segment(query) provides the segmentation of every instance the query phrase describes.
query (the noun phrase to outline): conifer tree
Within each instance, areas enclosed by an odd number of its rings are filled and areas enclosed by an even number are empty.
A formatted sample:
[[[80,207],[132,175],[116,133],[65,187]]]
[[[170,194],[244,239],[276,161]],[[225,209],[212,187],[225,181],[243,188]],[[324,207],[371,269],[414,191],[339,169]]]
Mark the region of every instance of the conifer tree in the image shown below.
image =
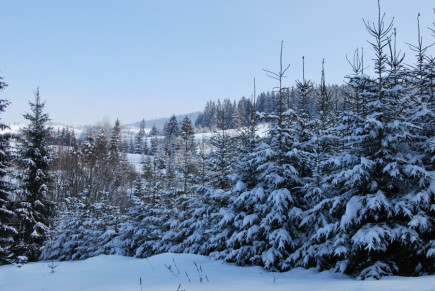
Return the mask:
[[[13,223],[15,216],[12,206],[11,196],[12,186],[6,179],[8,169],[10,166],[10,162],[11,158],[8,140],[8,136],[2,133],[0,135],[0,264],[12,263],[14,259],[14,255],[12,251],[12,248],[15,243],[15,239],[17,231],[13,225]],[[0,113],[5,111],[5,108],[9,105],[9,101],[0,98]],[[0,92],[8,85],[2,81],[2,77],[0,77]],[[0,131],[4,131],[7,127],[4,123],[0,122]]]
[[[240,163],[236,163],[235,170],[235,176],[238,176],[233,180],[240,180],[247,184],[247,187],[253,187],[258,182],[257,178],[259,174],[256,163],[251,162],[253,161],[251,156],[261,140],[257,134],[257,126],[256,97],[255,78],[254,81],[254,92],[252,101],[246,102],[249,106],[249,108],[244,110],[244,114],[248,113],[248,116],[238,117],[244,120],[240,121],[238,130],[239,134],[238,139],[238,145],[237,149],[240,153],[241,158]]]
[[[300,112],[300,114],[304,119],[311,120],[312,118],[311,109],[311,105],[312,101],[311,98],[311,94],[313,90],[313,84],[310,80],[305,78],[305,57],[302,57],[303,67],[303,74],[302,81],[296,81],[296,86],[298,90],[298,108]]]
[[[144,149],[145,143],[144,145],[145,131],[145,120],[143,119],[140,124],[140,128],[139,131],[136,136],[135,151],[136,154],[141,154],[143,151],[144,153]],[[147,154],[146,152],[145,154]]]
[[[110,138],[109,155],[110,162],[113,166],[114,165],[118,164],[119,160],[120,149],[121,133],[120,123],[119,119],[117,119],[114,126],[112,130],[112,133]]]
[[[306,200],[313,204],[321,200],[325,194],[323,191],[323,176],[327,171],[326,163],[332,153],[336,153],[337,139],[334,134],[333,126],[335,117],[332,113],[331,106],[332,108],[331,95],[326,85],[324,61],[322,61],[321,80],[317,94],[317,98],[315,103],[318,113],[310,123],[306,120],[304,124],[308,126],[309,133],[300,135],[303,139],[304,147],[307,152],[309,159],[305,161],[304,169],[300,169],[301,175],[305,174],[302,191]],[[302,113],[305,118],[307,118],[306,114]],[[305,170],[308,167],[310,171]]]
[[[158,148],[158,137],[157,139],[158,132],[156,127],[154,123],[150,133],[151,139],[150,144],[151,142],[150,149],[150,155],[156,157],[156,155]]]
[[[424,273],[426,269],[433,270],[431,263],[435,257],[435,232],[433,229],[435,213],[433,209],[430,209],[430,203],[434,203],[435,192],[433,187],[435,178],[435,67],[435,57],[428,55],[428,48],[431,46],[424,46],[420,31],[419,14],[417,18],[418,24],[418,40],[416,45],[411,45],[411,49],[416,53],[416,62],[407,73],[408,80],[411,84],[412,89],[408,101],[408,120],[417,125],[412,131],[414,139],[410,144],[412,148],[416,153],[414,157],[414,167],[408,167],[408,173],[419,183],[414,186],[416,195],[414,199],[418,201],[415,205],[418,210],[414,209],[414,212],[419,212],[418,218],[413,219],[412,227],[417,229],[423,234],[424,244],[421,248],[426,256],[422,258],[421,267],[418,274]],[[432,27],[432,36],[435,37],[435,31]]]
[[[23,167],[20,177],[20,189],[19,194],[24,201],[20,202],[17,211],[21,223],[19,231],[19,244],[17,247],[17,254],[24,256],[31,261],[38,259],[41,247],[46,237],[51,224],[51,219],[54,210],[50,201],[49,202],[51,176],[49,170],[52,163],[52,154],[48,144],[51,128],[46,125],[49,120],[48,114],[44,112],[45,103],[40,100],[39,89],[35,91],[35,102],[30,102],[31,112],[24,115],[24,118],[28,120],[29,124],[22,131],[23,138],[20,150],[19,163]]]
[[[210,172],[214,174],[212,179],[210,181],[210,185],[218,189],[227,190],[231,187],[230,175],[233,170],[233,163],[231,162],[234,158],[235,151],[234,144],[234,139],[228,132],[226,120],[227,116],[227,112],[223,109],[218,112],[217,124],[220,129],[213,136],[210,141],[213,148],[208,160],[208,167]]]
[[[164,131],[165,133],[165,145],[164,152],[167,157],[167,165],[169,173],[175,175],[175,170],[177,161],[176,160],[176,152],[178,148],[178,144],[179,128],[178,122],[175,116],[176,115],[172,115],[169,121],[165,125]],[[172,185],[175,181],[171,181]]]
[[[302,211],[301,207],[302,203],[301,194],[294,189],[301,186],[301,182],[297,168],[299,160],[306,160],[301,151],[294,149],[298,144],[297,124],[298,118],[297,112],[292,109],[283,111],[286,105],[284,98],[287,91],[282,84],[285,71],[282,66],[282,51],[281,49],[280,62],[280,72],[276,73],[268,71],[269,75],[275,78],[279,83],[280,104],[277,115],[273,114],[268,115],[267,119],[272,121],[272,126],[269,130],[267,136],[255,144],[251,153],[241,160],[242,164],[236,166],[239,170],[236,175],[239,179],[233,189],[234,197],[227,211],[221,210],[223,218],[219,225],[225,228],[220,233],[228,233],[227,249],[219,255],[226,259],[241,264],[258,264],[270,269],[284,270],[290,268],[284,261],[290,252],[301,243],[301,234],[298,227]],[[249,173],[242,173],[247,169]]]
[[[95,139],[93,140],[94,144],[90,148],[92,149],[91,156],[92,157],[91,162],[93,163],[89,171],[89,183],[86,184],[89,190],[87,193],[90,197],[91,201],[97,201],[101,198],[100,196],[108,189],[110,184],[111,178],[113,174],[112,166],[109,166],[110,157],[108,136],[105,128],[100,127],[95,130],[97,130]]]
[[[252,191],[259,181],[258,177],[260,173],[257,161],[257,147],[262,140],[256,134],[256,126],[257,124],[255,104],[255,79],[254,82],[254,99],[250,104],[251,108],[248,110],[251,114],[247,116],[246,127],[242,121],[240,124],[237,150],[240,152],[240,161],[235,163],[234,175],[231,179],[235,184],[231,191],[230,202],[226,208],[221,209],[222,217],[218,224],[219,231],[216,237],[225,239],[225,247],[214,255],[217,257],[240,264],[247,264],[258,263],[259,259],[256,251],[257,243],[255,240],[259,227],[260,218],[258,212],[264,202],[264,193]]]
[[[112,180],[110,184],[110,188],[108,189],[113,199],[118,198],[116,193],[121,185],[123,180],[128,174],[128,170],[126,166],[128,163],[126,157],[120,153],[121,129],[119,120],[117,119],[113,128],[112,133],[110,138],[109,153],[109,162],[108,160],[109,165],[112,169],[112,176],[110,177]]]
[[[221,129],[213,135],[210,142],[213,148],[212,152],[208,155],[204,165],[206,169],[210,174],[210,179],[207,179],[202,186],[195,187],[193,193],[186,202],[188,204],[186,213],[180,212],[182,216],[188,218],[179,223],[173,239],[175,243],[171,250],[176,251],[182,251],[198,253],[207,255],[225,248],[225,237],[218,234],[220,230],[217,226],[221,216],[220,210],[226,208],[229,202],[229,190],[231,186],[230,174],[232,174],[233,166],[230,159],[234,159],[234,140],[228,133],[226,119],[226,112],[221,106],[218,114],[217,127]]]
[[[194,139],[194,129],[191,120],[186,115],[182,122],[180,129],[181,138],[182,142],[183,166],[182,172],[184,177],[183,176],[184,184],[184,193],[188,193],[188,184],[192,182],[193,178],[192,176],[194,168],[193,157],[195,153],[195,149],[196,147]]]

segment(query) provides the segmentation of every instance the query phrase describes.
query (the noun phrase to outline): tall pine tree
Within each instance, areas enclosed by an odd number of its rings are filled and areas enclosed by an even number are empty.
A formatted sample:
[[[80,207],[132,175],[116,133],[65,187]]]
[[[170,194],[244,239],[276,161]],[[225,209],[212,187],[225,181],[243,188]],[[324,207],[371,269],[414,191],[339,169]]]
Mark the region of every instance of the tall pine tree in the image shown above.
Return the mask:
[[[15,243],[15,237],[17,232],[13,224],[13,220],[15,216],[13,210],[12,210],[11,195],[12,186],[6,179],[8,167],[10,166],[10,153],[8,140],[8,136],[0,132],[0,264],[11,263],[13,259],[13,255],[12,248]],[[9,101],[0,98],[0,113],[5,111],[5,108],[9,105]],[[0,91],[4,89],[7,85],[1,81],[3,77],[0,77]],[[0,122],[0,131],[4,131],[7,127],[4,123]]]
[[[20,189],[19,193],[22,199],[17,210],[21,224],[19,230],[19,244],[17,248],[17,254],[27,258],[28,260],[33,261],[38,259],[40,253],[40,249],[47,235],[50,225],[50,219],[53,215],[54,210],[49,199],[50,195],[50,186],[51,178],[49,170],[53,159],[48,142],[50,135],[51,128],[46,125],[49,120],[48,114],[44,112],[45,102],[40,101],[39,88],[35,93],[35,102],[30,102],[31,113],[24,114],[24,118],[30,122],[22,131],[22,142],[20,146],[20,151],[19,162],[22,167],[22,171],[20,175]]]

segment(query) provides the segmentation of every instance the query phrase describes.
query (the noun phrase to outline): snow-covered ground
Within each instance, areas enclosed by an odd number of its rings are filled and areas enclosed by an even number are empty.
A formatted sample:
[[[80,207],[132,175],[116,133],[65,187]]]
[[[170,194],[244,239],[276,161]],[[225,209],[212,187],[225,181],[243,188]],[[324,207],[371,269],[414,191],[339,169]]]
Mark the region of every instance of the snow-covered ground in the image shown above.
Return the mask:
[[[0,266],[0,290],[130,290],[187,290],[235,290],[239,291],[248,290],[366,290],[435,290],[435,276],[428,276],[415,278],[401,277],[387,277],[377,281],[357,281],[347,276],[330,272],[317,272],[313,270],[297,269],[284,273],[276,273],[268,272],[259,267],[239,267],[219,261],[213,261],[204,256],[184,254],[171,254],[167,253],[144,259],[116,256],[99,256],[82,261],[64,262],[42,262],[25,264],[20,267],[14,265]],[[54,266],[54,274],[49,266]]]

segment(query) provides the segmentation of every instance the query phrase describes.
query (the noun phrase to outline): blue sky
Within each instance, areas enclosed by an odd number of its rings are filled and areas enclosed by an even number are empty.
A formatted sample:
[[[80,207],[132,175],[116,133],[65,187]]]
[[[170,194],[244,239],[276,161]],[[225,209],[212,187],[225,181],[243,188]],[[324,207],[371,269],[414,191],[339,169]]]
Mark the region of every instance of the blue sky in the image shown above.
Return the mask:
[[[1,118],[6,123],[23,122],[22,114],[29,111],[28,100],[32,99],[37,86],[53,121],[73,125],[97,123],[107,115],[113,122],[117,117],[124,124],[146,119],[164,117],[201,110],[207,101],[227,98],[238,99],[243,96],[250,97],[253,91],[253,78],[256,78],[257,92],[270,90],[276,85],[261,69],[278,71],[280,42],[284,40],[284,63],[290,63],[286,84],[290,86],[302,76],[302,55],[306,60],[306,75],[316,83],[320,80],[321,61],[324,57],[327,83],[342,83],[350,72],[345,55],[351,56],[356,47],[364,47],[367,65],[371,65],[372,53],[367,42],[369,38],[361,19],[376,21],[378,3],[374,0],[312,0],[300,1],[220,0],[195,1],[83,0],[28,0],[0,0],[0,74],[9,85],[0,95],[12,102]],[[394,16],[398,34],[399,47],[407,53],[407,62],[415,61],[404,42],[416,43],[417,14],[421,11],[421,26],[425,43],[434,42],[427,28],[434,21],[433,0],[383,0],[381,4],[388,21]]]

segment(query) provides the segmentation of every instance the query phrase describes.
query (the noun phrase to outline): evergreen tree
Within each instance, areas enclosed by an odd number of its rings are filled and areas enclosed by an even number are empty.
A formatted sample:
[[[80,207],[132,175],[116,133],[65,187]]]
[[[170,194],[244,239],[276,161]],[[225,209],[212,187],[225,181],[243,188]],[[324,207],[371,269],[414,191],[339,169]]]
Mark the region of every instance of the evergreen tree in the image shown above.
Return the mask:
[[[225,239],[225,248],[215,254],[216,257],[240,264],[252,264],[259,261],[256,251],[257,243],[253,239],[258,231],[260,216],[257,214],[264,200],[264,196],[260,192],[250,191],[256,186],[259,181],[258,177],[260,173],[258,167],[256,150],[261,140],[256,134],[255,98],[253,102],[248,104],[253,107],[248,110],[251,114],[243,118],[244,122],[239,122],[240,127],[239,130],[238,145],[237,149],[240,153],[241,160],[235,163],[235,172],[231,180],[237,184],[231,189],[230,201],[226,208],[221,209],[222,214],[221,219],[217,225],[219,229],[216,240]],[[255,84],[254,86],[254,97],[255,95]]]
[[[257,128],[258,122],[257,113],[257,106],[255,88],[255,78],[254,80],[254,97],[252,102],[249,100],[244,101],[244,107],[248,106],[243,111],[243,117],[238,117],[242,119],[239,123],[239,128],[238,145],[237,150],[240,154],[240,163],[236,163],[235,170],[235,178],[232,180],[239,181],[243,181],[249,189],[252,187],[259,181],[257,179],[259,172],[257,168],[258,164],[254,163],[251,155],[253,154],[260,141],[260,138],[257,134]]]
[[[179,125],[175,115],[172,115],[168,122],[167,127],[165,131],[165,134],[169,136],[178,136],[179,134]]]
[[[145,146],[144,142],[145,134],[145,120],[143,119],[140,124],[140,128],[139,131],[136,136],[135,151],[136,154],[141,154],[144,150],[144,146]],[[146,152],[145,154],[147,154]]]
[[[413,128],[412,132],[414,139],[410,145],[416,153],[414,157],[414,167],[408,167],[408,172],[415,180],[419,184],[414,185],[415,199],[420,202],[415,205],[417,209],[412,209],[418,213],[418,219],[414,218],[411,227],[416,228],[420,231],[422,237],[425,244],[421,249],[426,256],[421,263],[421,268],[417,274],[423,274],[427,267],[430,271],[427,273],[433,273],[433,264],[431,264],[435,256],[435,234],[433,229],[435,213],[430,204],[434,205],[435,195],[433,187],[435,178],[435,67],[435,56],[429,56],[427,51],[430,46],[424,46],[422,38],[420,34],[420,24],[418,20],[418,40],[417,45],[411,46],[411,49],[416,52],[417,61],[408,73],[410,83],[412,88],[410,97],[408,101],[408,116],[410,121],[418,126]],[[435,37],[435,30],[432,28],[432,36]]]
[[[155,157],[157,152],[158,144],[158,137],[157,139],[158,132],[156,127],[154,123],[150,133],[151,139],[150,144],[151,142],[150,149],[150,155],[151,155]]]
[[[30,102],[31,112],[23,116],[31,123],[22,130],[23,139],[20,148],[19,162],[23,169],[20,175],[20,188],[19,195],[25,200],[20,202],[17,211],[20,220],[19,239],[19,244],[17,247],[17,254],[26,257],[31,261],[37,260],[39,256],[41,247],[47,235],[50,225],[50,220],[53,215],[53,210],[52,203],[48,200],[49,196],[51,177],[49,172],[52,161],[52,155],[48,144],[51,128],[46,125],[49,120],[48,114],[43,111],[45,103],[40,101],[39,89],[37,89],[35,95],[35,102]]]
[[[298,80],[296,82],[296,94],[297,108],[300,116],[302,116],[305,120],[309,121],[313,119],[314,104],[313,99],[314,85],[311,80],[305,78],[305,57],[302,57],[303,66],[303,70],[302,81]]]
[[[266,117],[273,122],[267,136],[259,141],[255,141],[255,128],[251,130],[251,139],[247,145],[250,149],[237,167],[237,183],[232,189],[234,197],[229,205],[223,212],[220,224],[224,229],[219,232],[228,235],[227,248],[218,255],[239,264],[258,264],[270,269],[286,270],[290,266],[284,261],[293,250],[302,243],[302,235],[298,227],[303,209],[303,201],[301,193],[297,189],[302,183],[299,173],[300,164],[307,159],[304,155],[302,144],[298,115],[293,109],[282,111],[286,105],[284,97],[287,91],[282,85],[285,71],[282,66],[282,51],[281,49],[280,64],[280,73],[266,72],[279,82],[279,104],[278,115],[272,114]]]
[[[195,152],[196,147],[194,139],[194,129],[191,120],[186,116],[183,120],[180,129],[182,143],[183,165],[182,171],[183,175],[184,185],[184,193],[187,193],[188,189],[188,184],[190,184],[193,180],[192,174],[194,169],[193,156]]]
[[[118,199],[120,195],[125,195],[125,193],[118,193],[122,191],[121,186],[124,180],[128,179],[127,177],[129,172],[128,167],[129,164],[127,160],[126,153],[121,153],[120,151],[121,129],[119,120],[117,119],[113,128],[112,133],[110,138],[109,155],[109,159],[108,163],[112,170],[112,175],[109,175],[111,180],[108,189],[109,196],[114,200]]]
[[[230,176],[233,168],[231,161],[234,157],[234,139],[228,134],[225,109],[221,108],[218,113],[217,127],[221,129],[213,135],[210,142],[214,150],[207,157],[204,166],[210,174],[210,179],[205,181],[203,185],[194,188],[192,195],[188,197],[186,209],[186,213],[181,212],[180,216],[185,217],[184,221],[180,222],[173,236],[174,245],[170,249],[173,251],[190,252],[203,254],[207,255],[217,251],[222,251],[225,246],[225,237],[218,234],[220,230],[217,226],[221,217],[220,210],[226,208],[229,202],[229,190],[231,186]]]
[[[233,165],[232,160],[234,160],[235,156],[234,138],[228,132],[226,119],[227,117],[227,112],[223,109],[218,112],[217,126],[221,129],[217,131],[210,140],[210,144],[214,148],[210,155],[207,163],[210,172],[213,173],[210,181],[210,185],[218,189],[227,190],[231,187],[230,175],[233,173]]]
[[[171,163],[174,164],[175,162],[175,152],[177,148],[177,139],[179,135],[179,127],[177,119],[176,119],[175,115],[172,115],[169,121],[165,125],[164,131],[165,135],[165,152],[167,155]]]
[[[14,255],[12,251],[12,248],[15,243],[15,239],[17,231],[13,225],[13,223],[15,216],[12,206],[11,196],[12,186],[6,179],[11,158],[8,140],[8,136],[4,134],[0,134],[0,264],[10,263],[14,260]],[[0,113],[5,111],[5,108],[9,105],[9,101],[0,98]],[[0,76],[0,91],[4,89],[7,85],[3,82]],[[4,131],[7,127],[5,124],[0,122],[0,131]]]
[[[142,179],[141,175],[138,175],[136,179],[134,181],[133,187],[134,187],[133,191],[133,195],[135,195],[137,197],[142,197],[144,193],[145,190],[144,187],[143,179]]]
[[[314,204],[324,197],[322,181],[323,177],[327,170],[325,165],[331,154],[337,153],[337,139],[331,126],[335,123],[335,117],[331,109],[332,105],[331,98],[331,94],[326,85],[324,65],[324,60],[322,61],[321,82],[317,94],[317,98],[315,101],[318,113],[312,121],[308,121],[308,115],[303,111],[300,113],[305,121],[299,123],[302,130],[300,137],[301,145],[306,152],[308,158],[301,164],[302,168],[298,169],[300,173],[304,178],[302,191],[306,200],[311,204]]]
[[[236,114],[235,126],[239,128],[242,127],[248,127],[250,126],[250,122],[252,115],[253,105],[252,105],[250,100],[244,97],[238,102]]]
[[[119,161],[120,148],[121,134],[120,121],[117,119],[114,126],[112,130],[112,133],[110,138],[109,155],[110,162],[112,165],[116,165]]]
[[[144,155],[149,155],[150,153],[148,141],[147,135],[145,135],[144,140],[143,149],[142,151]]]
[[[109,143],[107,133],[105,128],[101,127],[97,129],[95,140],[94,139],[94,144],[91,146],[93,159],[94,164],[89,169],[89,179],[87,185],[89,194],[91,198],[91,201],[98,201],[103,193],[108,191],[111,179],[113,175],[113,170],[112,165],[109,166],[110,157],[109,148]],[[112,153],[116,156],[118,154]]]

